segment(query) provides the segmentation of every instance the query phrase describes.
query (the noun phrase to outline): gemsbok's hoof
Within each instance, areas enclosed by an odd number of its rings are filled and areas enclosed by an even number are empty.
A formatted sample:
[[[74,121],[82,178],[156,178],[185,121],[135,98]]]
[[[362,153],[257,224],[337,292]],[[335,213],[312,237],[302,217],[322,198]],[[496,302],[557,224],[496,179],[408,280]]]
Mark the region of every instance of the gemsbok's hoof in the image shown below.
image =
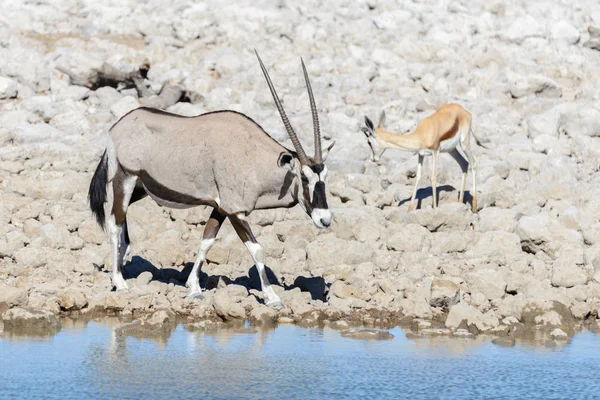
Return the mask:
[[[269,307],[277,309],[281,309],[284,308],[283,302],[280,300],[275,300],[277,301],[268,302],[264,303]]]
[[[204,294],[203,296],[202,292],[194,292],[192,293],[188,293],[188,299],[193,300],[203,300],[204,298]]]
[[[113,288],[115,292],[118,292],[127,291],[129,288],[126,282],[122,284],[118,285],[113,285]]]

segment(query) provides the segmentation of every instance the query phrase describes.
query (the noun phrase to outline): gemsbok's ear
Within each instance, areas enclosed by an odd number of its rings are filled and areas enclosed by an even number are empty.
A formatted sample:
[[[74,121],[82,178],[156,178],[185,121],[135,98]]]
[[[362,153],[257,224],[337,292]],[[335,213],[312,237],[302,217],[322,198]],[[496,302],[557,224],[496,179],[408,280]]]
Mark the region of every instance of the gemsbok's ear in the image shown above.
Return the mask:
[[[293,169],[295,165],[295,159],[291,153],[289,152],[284,152],[282,153],[281,153],[278,159],[277,164],[279,168],[285,168],[290,170],[294,170]]]
[[[386,111],[382,110],[379,117],[378,125],[378,129],[381,128],[383,128],[385,122],[386,116],[385,112]]]
[[[335,145],[335,141],[333,141],[323,152],[322,158],[323,156],[323,161],[324,163],[327,159],[328,155],[330,151],[334,146]]]

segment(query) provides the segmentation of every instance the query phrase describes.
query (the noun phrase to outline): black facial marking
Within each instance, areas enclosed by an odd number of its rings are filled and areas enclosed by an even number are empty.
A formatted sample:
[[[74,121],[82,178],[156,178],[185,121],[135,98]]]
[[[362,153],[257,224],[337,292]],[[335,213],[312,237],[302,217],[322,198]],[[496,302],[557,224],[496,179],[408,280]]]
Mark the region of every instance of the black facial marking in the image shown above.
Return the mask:
[[[323,163],[317,163],[319,164],[314,164],[310,166],[310,169],[315,173],[318,175],[323,171],[325,166],[324,165]]]
[[[326,198],[325,183],[321,181],[316,183],[313,194],[312,209],[328,209],[327,199]]]
[[[288,171],[285,177],[283,186],[282,187],[279,194],[278,198],[279,200],[283,199],[289,190],[294,180],[295,176],[295,175],[292,171]]]

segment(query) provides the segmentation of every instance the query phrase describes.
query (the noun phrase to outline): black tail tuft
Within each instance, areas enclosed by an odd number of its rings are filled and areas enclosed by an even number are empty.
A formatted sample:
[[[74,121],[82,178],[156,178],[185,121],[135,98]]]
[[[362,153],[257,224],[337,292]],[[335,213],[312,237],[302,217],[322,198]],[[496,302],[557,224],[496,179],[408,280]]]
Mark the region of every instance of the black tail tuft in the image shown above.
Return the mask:
[[[104,229],[105,221],[105,214],[104,205],[106,202],[107,195],[108,167],[107,153],[105,151],[97,167],[90,184],[88,195],[89,204],[92,212],[94,214],[99,225]]]

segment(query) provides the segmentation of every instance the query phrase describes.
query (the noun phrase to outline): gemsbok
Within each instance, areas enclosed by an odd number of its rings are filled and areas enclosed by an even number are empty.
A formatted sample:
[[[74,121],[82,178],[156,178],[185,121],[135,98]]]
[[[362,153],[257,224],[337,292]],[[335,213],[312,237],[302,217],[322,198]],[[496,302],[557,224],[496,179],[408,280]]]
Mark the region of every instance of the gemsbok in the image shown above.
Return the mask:
[[[111,127],[107,147],[96,169],[89,188],[89,205],[101,227],[107,224],[112,256],[112,283],[117,291],[129,288],[121,272],[123,260],[129,252],[129,239],[126,217],[128,206],[148,195],[163,207],[184,208],[202,205],[212,207],[212,212],[206,224],[195,262],[186,284],[190,297],[201,298],[203,293],[199,283],[200,270],[223,222],[227,217],[250,253],[257,268],[266,304],[275,307],[282,304],[269,282],[264,265],[264,254],[254,235],[246,218],[252,211],[261,209],[290,208],[299,204],[319,228],[330,227],[333,218],[327,203],[325,183],[328,171],[324,163],[333,143],[323,152],[322,148],[317,108],[304,62],[302,66],[309,97],[314,129],[314,157],[307,156],[286,114],[262,60],[256,53],[260,65],[281,118],[295,150],[288,150],[269,135],[254,121],[244,114],[227,110],[211,112],[193,117],[185,117],[150,108],[138,108],[125,115]],[[110,182],[112,185],[113,200],[110,215],[106,218],[104,207]]]
[[[411,134],[397,134],[386,131],[383,127],[385,120],[385,111],[381,112],[378,124],[376,128],[370,119],[365,115],[365,127],[360,128],[366,136],[371,150],[371,159],[376,163],[387,148],[395,148],[414,152],[418,154],[418,163],[415,187],[409,204],[408,211],[412,211],[419,184],[424,157],[431,154],[433,159],[431,177],[433,207],[437,208],[436,168],[439,153],[449,153],[459,165],[462,171],[462,181],[458,201],[463,202],[466,180],[469,167],[471,167],[473,180],[472,201],[472,212],[477,212],[476,175],[477,162],[470,149],[470,138],[472,134],[476,143],[485,148],[473,132],[471,127],[472,119],[471,114],[458,104],[446,104],[441,107],[433,114],[423,119]],[[469,161],[462,155],[459,149],[465,153]]]

